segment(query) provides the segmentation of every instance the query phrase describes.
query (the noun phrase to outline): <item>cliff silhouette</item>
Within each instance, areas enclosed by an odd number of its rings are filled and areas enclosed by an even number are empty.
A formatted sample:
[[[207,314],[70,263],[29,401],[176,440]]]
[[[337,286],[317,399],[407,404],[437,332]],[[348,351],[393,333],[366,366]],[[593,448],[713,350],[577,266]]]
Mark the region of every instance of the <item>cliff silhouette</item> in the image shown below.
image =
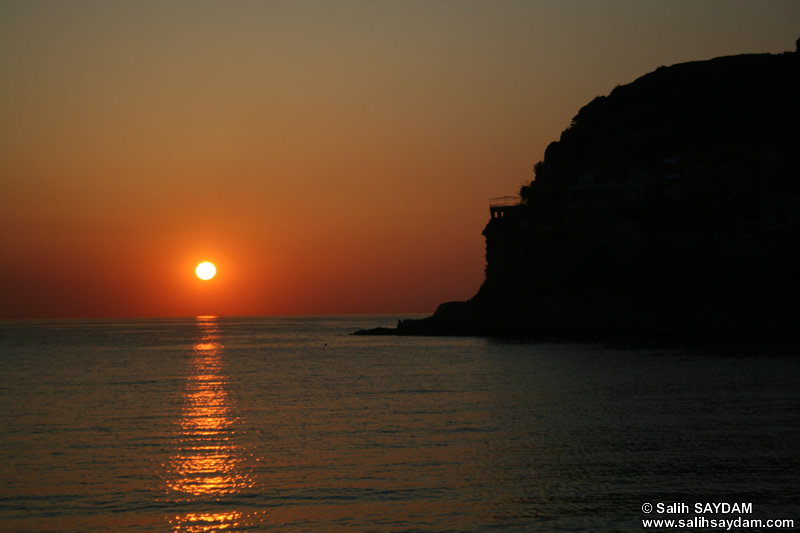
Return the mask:
[[[445,303],[426,319],[401,321],[396,329],[370,332],[418,335],[554,335],[792,330],[800,324],[798,240],[800,228],[800,52],[733,56],[662,67],[587,103],[534,167],[535,179],[521,187],[519,198],[496,199],[490,206],[491,217],[483,233],[486,240],[486,280],[470,301]]]

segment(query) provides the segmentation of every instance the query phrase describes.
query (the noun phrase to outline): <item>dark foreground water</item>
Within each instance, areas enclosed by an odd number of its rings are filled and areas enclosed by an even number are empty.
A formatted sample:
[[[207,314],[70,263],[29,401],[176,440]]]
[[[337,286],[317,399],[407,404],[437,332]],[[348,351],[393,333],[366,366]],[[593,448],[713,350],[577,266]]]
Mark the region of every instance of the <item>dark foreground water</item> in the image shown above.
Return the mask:
[[[633,345],[514,343],[474,338],[359,337],[347,335],[358,328],[394,325],[387,317],[340,317],[336,318],[230,318],[0,323],[0,531],[642,531],[642,518],[670,516],[642,513],[644,503],[702,502],[751,503],[753,512],[744,518],[794,519],[800,527],[800,357],[795,349],[776,343],[637,344]],[[733,515],[705,515],[707,519],[737,518]]]

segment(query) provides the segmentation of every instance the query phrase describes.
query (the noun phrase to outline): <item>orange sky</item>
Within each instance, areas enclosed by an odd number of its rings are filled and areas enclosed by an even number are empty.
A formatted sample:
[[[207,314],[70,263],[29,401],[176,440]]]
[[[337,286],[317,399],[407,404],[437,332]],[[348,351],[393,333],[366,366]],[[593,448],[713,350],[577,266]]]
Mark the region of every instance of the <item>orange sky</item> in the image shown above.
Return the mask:
[[[484,244],[481,232],[488,218],[488,198],[513,194],[532,177],[531,168],[585,103],[660,66],[730,54],[792,51],[800,34],[800,2],[727,0],[696,2],[585,1],[207,2],[30,2],[0,1],[0,318],[382,313],[432,312],[440,302],[472,297],[483,279]],[[208,283],[196,279],[193,268],[204,259],[217,264],[218,276]]]

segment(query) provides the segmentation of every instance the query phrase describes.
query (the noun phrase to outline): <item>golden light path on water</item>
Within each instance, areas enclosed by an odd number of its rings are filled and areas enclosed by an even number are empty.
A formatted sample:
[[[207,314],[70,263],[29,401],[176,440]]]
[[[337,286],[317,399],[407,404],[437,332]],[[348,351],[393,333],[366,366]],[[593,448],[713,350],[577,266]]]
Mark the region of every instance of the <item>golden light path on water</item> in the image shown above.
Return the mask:
[[[229,379],[224,370],[224,354],[215,317],[197,317],[198,339],[194,344],[183,399],[183,408],[174,444],[176,449],[168,465],[169,476],[167,484],[175,500],[185,502],[215,501],[225,496],[253,487],[254,483],[244,465],[244,450],[234,441],[235,429],[238,420],[228,388]],[[253,519],[238,511],[221,512],[188,512],[170,519],[173,531],[198,533],[239,527],[242,520]]]

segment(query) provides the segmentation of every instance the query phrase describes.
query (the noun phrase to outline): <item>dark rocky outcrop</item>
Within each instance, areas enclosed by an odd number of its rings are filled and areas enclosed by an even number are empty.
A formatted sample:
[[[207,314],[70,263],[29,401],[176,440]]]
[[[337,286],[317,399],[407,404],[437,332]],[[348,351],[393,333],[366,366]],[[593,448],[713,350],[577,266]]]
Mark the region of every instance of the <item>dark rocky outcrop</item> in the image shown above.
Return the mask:
[[[443,304],[427,319],[401,321],[396,328],[382,333],[417,335],[536,335],[646,332],[751,331],[790,330],[800,325],[800,248],[800,53],[727,57],[660,68],[585,105],[536,167],[536,179],[522,188],[520,201],[514,205],[492,204],[486,230],[486,279],[472,300]]]

